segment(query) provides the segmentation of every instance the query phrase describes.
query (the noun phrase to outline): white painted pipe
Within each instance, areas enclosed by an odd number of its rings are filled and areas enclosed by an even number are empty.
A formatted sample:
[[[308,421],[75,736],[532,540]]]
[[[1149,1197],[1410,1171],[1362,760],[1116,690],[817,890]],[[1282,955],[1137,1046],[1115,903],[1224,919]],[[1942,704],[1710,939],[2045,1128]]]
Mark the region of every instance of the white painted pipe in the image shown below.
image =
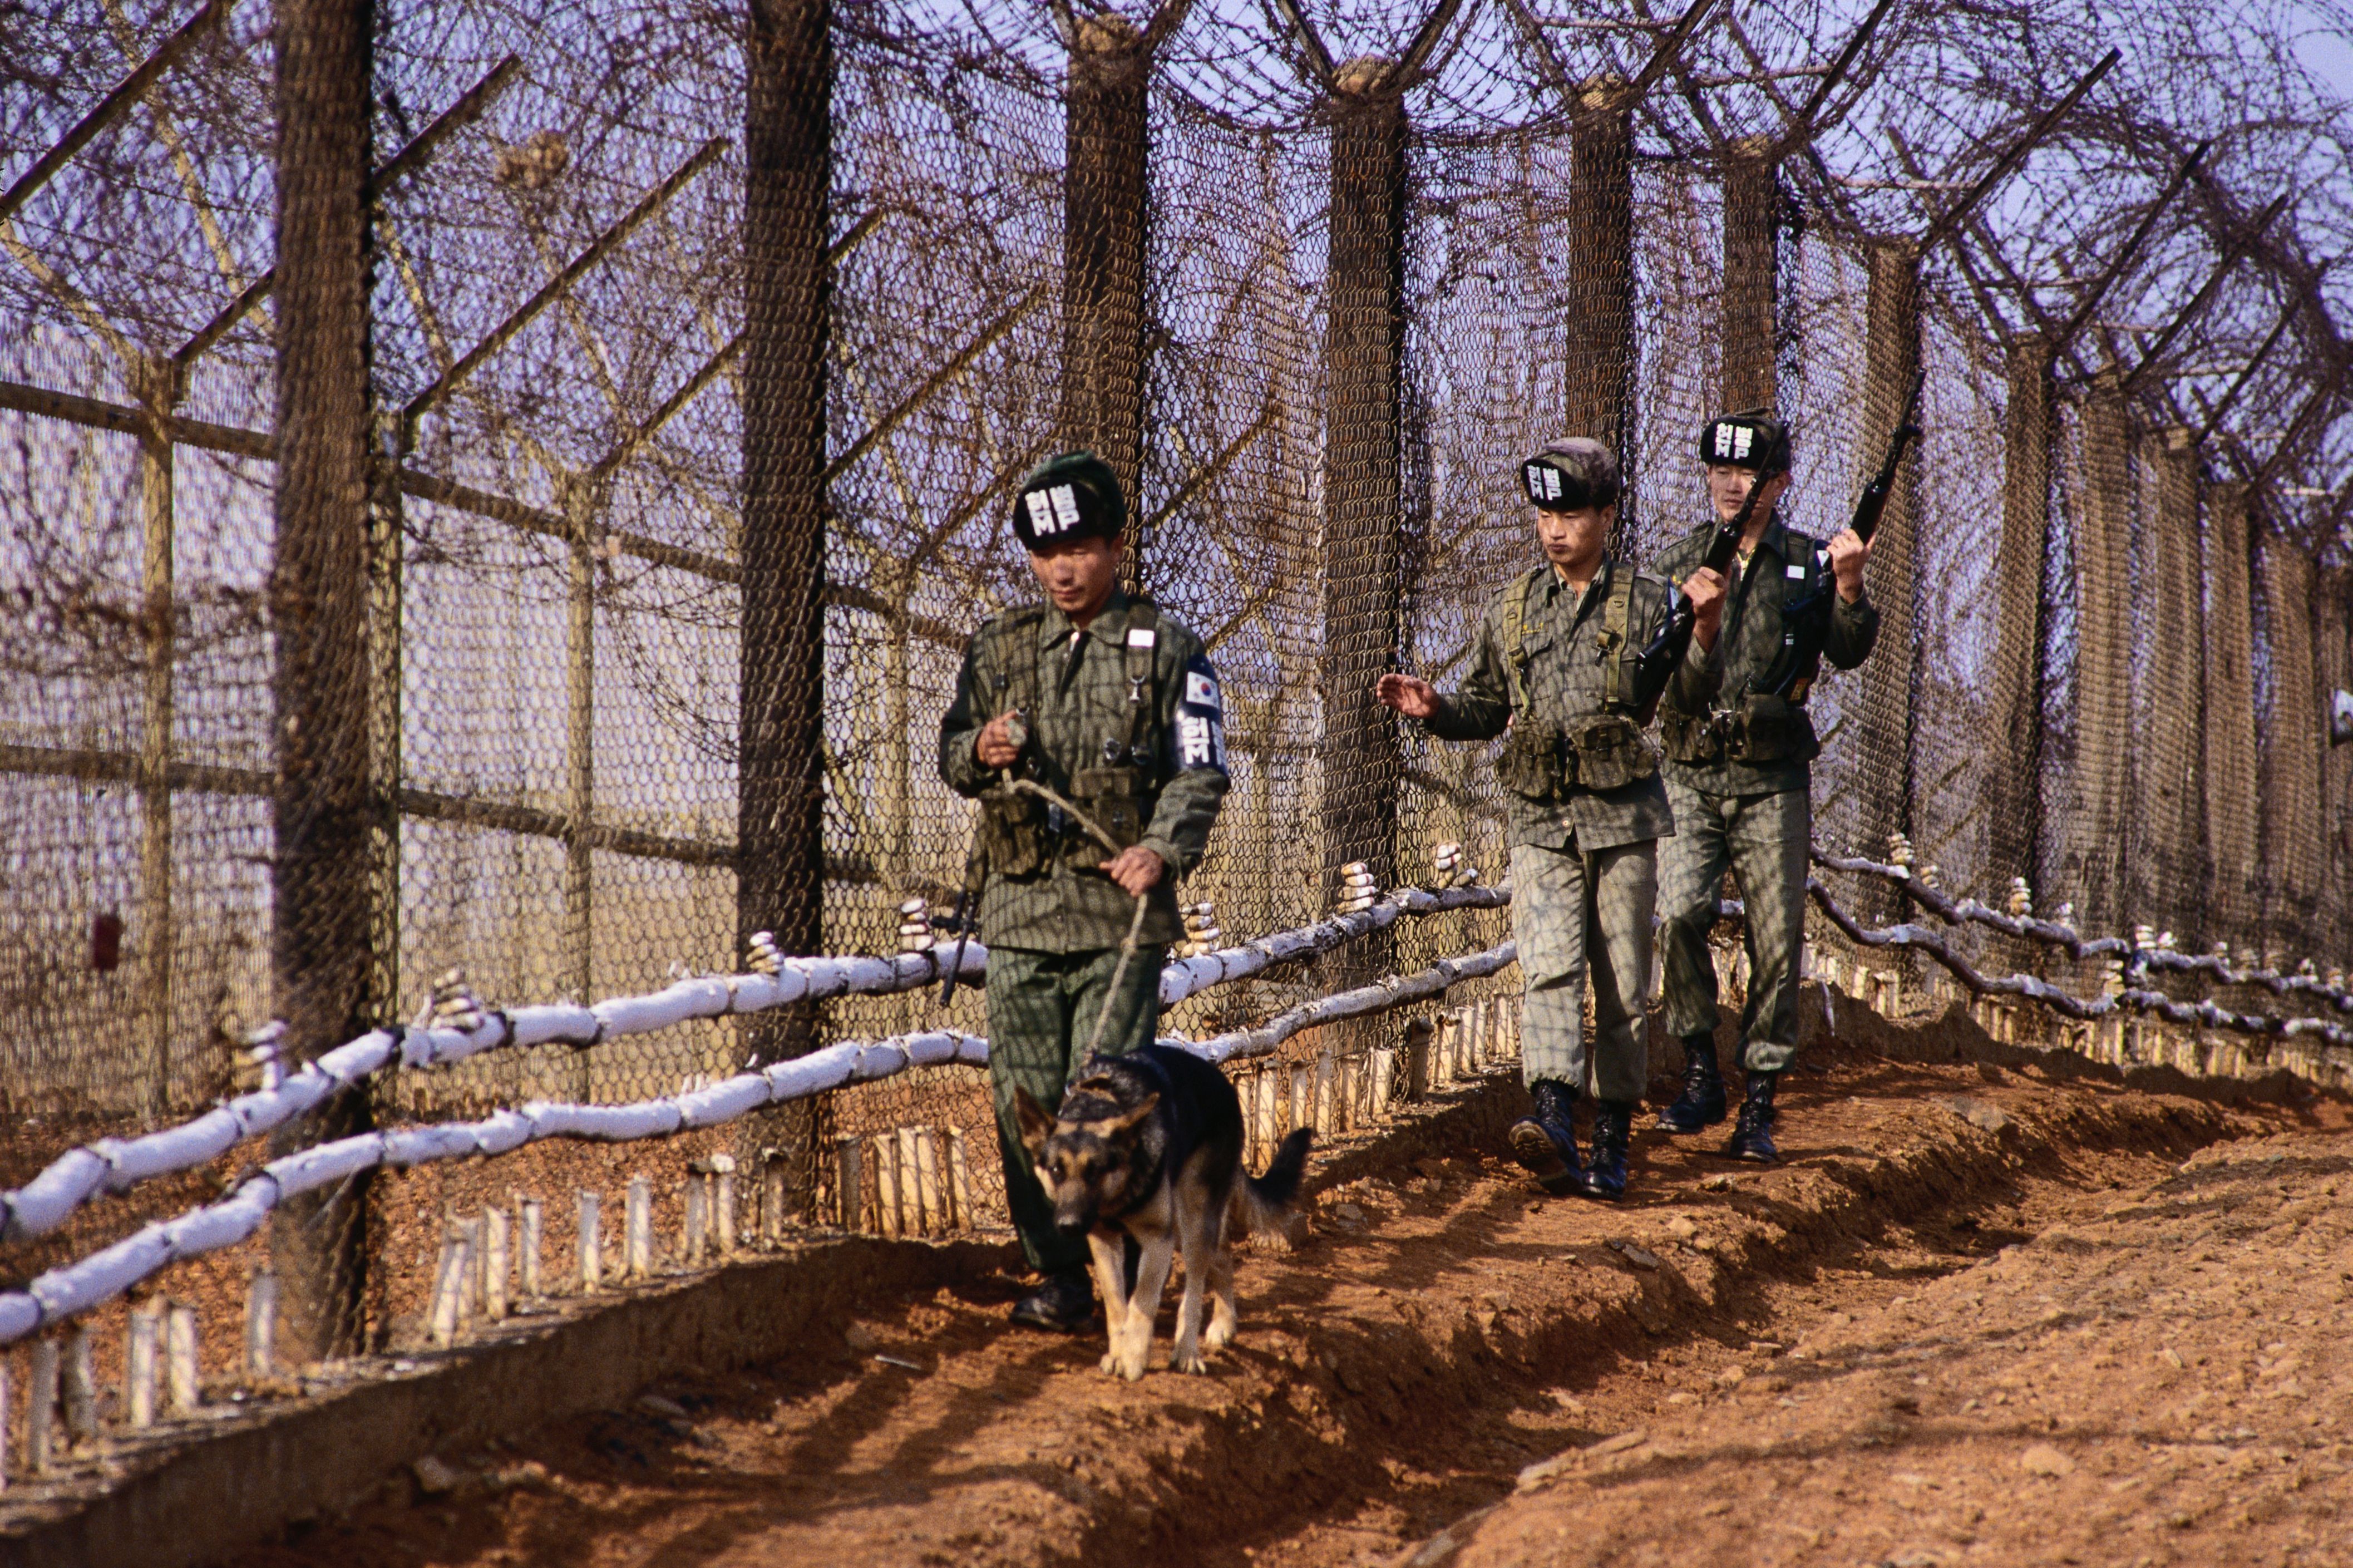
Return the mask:
[[[461,1321],[461,1305],[468,1263],[465,1242],[459,1235],[445,1235],[436,1272],[429,1321],[429,1333],[432,1344],[445,1348],[456,1342]]]

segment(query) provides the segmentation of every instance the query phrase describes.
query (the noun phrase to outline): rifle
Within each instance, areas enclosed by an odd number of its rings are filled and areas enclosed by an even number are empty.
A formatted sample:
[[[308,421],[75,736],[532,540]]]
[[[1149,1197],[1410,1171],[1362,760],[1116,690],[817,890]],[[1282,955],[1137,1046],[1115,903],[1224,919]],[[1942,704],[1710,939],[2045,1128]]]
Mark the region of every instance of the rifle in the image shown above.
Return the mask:
[[[1686,651],[1695,624],[1694,607],[1677,584],[1667,619],[1657,637],[1639,656],[1645,671],[1645,685],[1661,668],[1670,672]],[[1733,518],[1719,524],[1701,565],[1726,576],[1767,484],[1781,471],[1768,464],[1758,468],[1747,494]],[[1662,689],[1666,676],[1657,675],[1657,685]]]
[[[1925,370],[1915,371],[1905,404],[1891,437],[1883,461],[1858,500],[1849,526],[1866,544],[1873,538],[1892,491],[1895,473],[1910,443],[1919,438],[1924,432],[1915,420],[1925,380]]]
[[[974,869],[977,863],[978,849],[976,845],[973,856],[968,858],[965,884],[959,894],[952,921],[958,928],[957,941],[951,961],[944,969],[937,1005],[944,1009],[951,1002],[960,976],[961,967],[972,928],[976,923],[974,909],[976,899]]]

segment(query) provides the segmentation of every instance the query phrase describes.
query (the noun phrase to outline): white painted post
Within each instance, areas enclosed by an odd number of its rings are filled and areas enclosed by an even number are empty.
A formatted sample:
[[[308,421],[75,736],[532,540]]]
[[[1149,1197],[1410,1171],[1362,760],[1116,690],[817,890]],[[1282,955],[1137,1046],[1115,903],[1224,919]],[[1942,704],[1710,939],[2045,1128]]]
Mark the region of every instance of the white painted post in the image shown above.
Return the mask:
[[[871,1142],[877,1182],[878,1228],[885,1237],[897,1237],[904,1233],[895,1136],[887,1133],[875,1136]]]
[[[481,1305],[487,1321],[502,1321],[510,1312],[511,1243],[511,1219],[507,1212],[495,1206],[486,1206],[481,1222],[485,1253],[482,1272],[484,1292]]]
[[[945,1130],[948,1174],[947,1188],[950,1204],[949,1224],[953,1229],[968,1229],[975,1224],[972,1190],[963,1128],[951,1124]]]
[[[429,1334],[432,1343],[444,1348],[455,1342],[462,1318],[462,1300],[465,1294],[469,1262],[467,1244],[461,1233],[445,1233],[437,1269],[429,1321]]]
[[[185,1305],[170,1305],[165,1317],[165,1361],[168,1405],[172,1415],[184,1417],[195,1414],[201,1403],[198,1321],[195,1308]]]
[[[484,1254],[483,1226],[480,1217],[454,1221],[456,1233],[465,1246],[465,1266],[459,1281],[459,1319],[461,1325],[470,1324],[479,1313],[484,1296]]]
[[[690,1267],[700,1265],[703,1260],[707,1226],[706,1211],[707,1205],[705,1179],[702,1173],[691,1170],[685,1179],[682,1231],[683,1261]]]
[[[1369,1099],[1369,1114],[1376,1121],[1386,1117],[1390,1106],[1395,1085],[1395,1070],[1397,1053],[1393,1047],[1378,1047],[1370,1053],[1369,1061],[1371,1084]]]
[[[158,1385],[158,1345],[163,1301],[156,1300],[135,1306],[129,1318],[125,1362],[125,1403],[130,1426],[135,1430],[150,1428],[155,1425]],[[0,1401],[0,1429],[5,1429],[5,1401]]]
[[[278,1279],[272,1271],[265,1268],[256,1271],[249,1279],[246,1320],[246,1366],[248,1376],[259,1379],[275,1376],[274,1341],[279,1294]]]
[[[862,1230],[865,1216],[863,1142],[857,1137],[844,1136],[837,1139],[836,1159],[837,1172],[836,1194],[841,1229],[854,1234]],[[781,1187],[782,1160],[771,1161],[765,1178],[771,1189]]]
[[[722,1258],[732,1258],[737,1250],[735,1174],[731,1167],[719,1172],[715,1178],[714,1215],[718,1250]]]
[[[1314,1123],[1321,1133],[1327,1137],[1342,1130],[1336,1105],[1335,1063],[1333,1052],[1327,1047],[1321,1051],[1314,1065]]]
[[[762,1150],[760,1235],[764,1242],[772,1245],[780,1244],[784,1236],[786,1193],[786,1168],[782,1150],[772,1147]],[[856,1194],[853,1189],[849,1205],[851,1218],[844,1223],[844,1229],[855,1229]]]
[[[641,1279],[650,1276],[653,1267],[653,1234],[650,1179],[639,1174],[629,1179],[625,1202],[624,1271],[626,1279]]]
[[[595,1294],[600,1289],[602,1279],[600,1208],[600,1194],[583,1189],[577,1195],[577,1258],[580,1285],[584,1294]]]
[[[59,1393],[59,1348],[55,1339],[42,1339],[32,1346],[26,1448],[26,1470],[35,1476],[47,1471],[54,1453],[54,1426]]]
[[[941,1235],[947,1229],[946,1203],[941,1187],[936,1131],[933,1127],[925,1126],[912,1130],[902,1143],[902,1165],[911,1152],[914,1186],[924,1235]]]
[[[69,1443],[77,1449],[95,1444],[98,1435],[97,1399],[91,1336],[88,1328],[79,1327],[69,1336],[62,1373],[61,1393]]]
[[[543,1211],[541,1200],[517,1194],[521,1235],[519,1281],[522,1296],[525,1300],[537,1301],[543,1295],[542,1280],[543,1223]]]
[[[1290,1086],[1290,1127],[1294,1129],[1314,1124],[1312,1069],[1304,1065],[1296,1065],[1289,1069]]]

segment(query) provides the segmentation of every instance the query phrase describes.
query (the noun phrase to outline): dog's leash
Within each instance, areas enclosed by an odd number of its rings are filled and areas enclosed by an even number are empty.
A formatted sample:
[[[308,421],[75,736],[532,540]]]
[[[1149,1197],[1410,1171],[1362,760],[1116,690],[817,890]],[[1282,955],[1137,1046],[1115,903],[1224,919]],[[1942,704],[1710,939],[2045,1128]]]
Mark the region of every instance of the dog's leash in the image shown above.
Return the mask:
[[[1141,927],[1145,917],[1149,889],[1145,893],[1134,895],[1134,910],[1087,1049],[1090,1059],[1098,1048],[1126,971],[1138,948]],[[1008,784],[1013,791],[1032,794],[1061,810],[1104,847],[1114,859],[1124,850],[1099,824],[1050,787],[1031,779],[1017,778]]]

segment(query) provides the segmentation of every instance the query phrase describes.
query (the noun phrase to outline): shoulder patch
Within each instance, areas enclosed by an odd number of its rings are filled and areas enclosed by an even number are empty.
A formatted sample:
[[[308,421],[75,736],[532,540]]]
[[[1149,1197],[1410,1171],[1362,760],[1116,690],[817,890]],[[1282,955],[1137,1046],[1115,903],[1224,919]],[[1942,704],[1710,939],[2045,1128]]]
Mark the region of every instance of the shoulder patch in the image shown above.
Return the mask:
[[[1184,664],[1174,741],[1176,768],[1180,771],[1207,768],[1222,773],[1228,771],[1222,736],[1222,697],[1220,682],[1206,654],[1197,652]]]

